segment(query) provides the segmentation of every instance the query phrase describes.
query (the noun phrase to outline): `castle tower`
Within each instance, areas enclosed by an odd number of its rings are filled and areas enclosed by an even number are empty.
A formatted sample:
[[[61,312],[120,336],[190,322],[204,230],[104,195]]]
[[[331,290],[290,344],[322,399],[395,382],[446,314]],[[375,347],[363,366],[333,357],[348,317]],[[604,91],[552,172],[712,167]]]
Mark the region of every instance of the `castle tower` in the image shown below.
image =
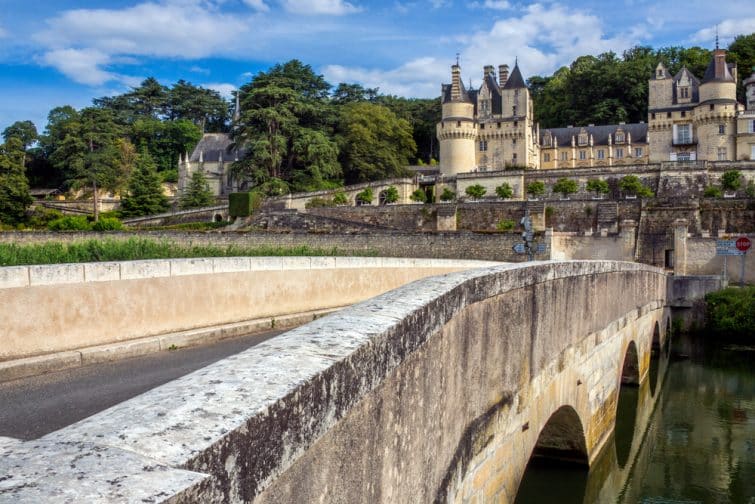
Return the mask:
[[[730,161],[735,159],[736,139],[736,116],[737,112],[736,89],[736,65],[726,63],[726,51],[717,48],[714,52],[703,78],[699,90],[699,101],[694,111],[693,129],[697,140],[697,158],[701,160],[714,161]]]
[[[743,81],[745,87],[746,109],[738,112],[737,119],[737,141],[736,160],[755,160],[755,67],[753,67],[751,75]]]
[[[436,134],[440,144],[440,172],[444,175],[454,175],[459,173],[470,172],[476,168],[476,152],[477,128],[475,120],[475,104],[464,87],[461,77],[461,68],[458,63],[452,66],[452,84],[444,84],[441,89],[442,115],[441,121],[436,127]]]

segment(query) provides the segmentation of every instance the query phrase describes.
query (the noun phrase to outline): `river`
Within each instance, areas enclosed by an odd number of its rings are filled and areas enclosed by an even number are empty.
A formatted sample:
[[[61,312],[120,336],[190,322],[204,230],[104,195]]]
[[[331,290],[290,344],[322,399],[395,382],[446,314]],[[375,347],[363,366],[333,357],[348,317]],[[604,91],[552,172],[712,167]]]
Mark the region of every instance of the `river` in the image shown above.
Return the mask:
[[[530,464],[519,489],[516,504],[538,503],[703,504],[755,504],[755,347],[706,344],[702,338],[687,338],[675,343],[672,354],[682,354],[685,358],[668,360],[666,351],[652,361],[649,377],[640,387],[622,387],[619,400],[615,433],[589,471],[580,468]]]

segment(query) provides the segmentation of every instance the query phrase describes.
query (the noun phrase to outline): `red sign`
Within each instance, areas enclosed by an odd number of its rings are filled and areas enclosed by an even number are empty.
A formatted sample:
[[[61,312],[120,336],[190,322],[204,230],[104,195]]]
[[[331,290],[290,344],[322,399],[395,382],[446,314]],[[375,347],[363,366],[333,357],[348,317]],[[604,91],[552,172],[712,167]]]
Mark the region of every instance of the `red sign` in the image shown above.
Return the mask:
[[[741,237],[736,240],[736,244],[735,244],[737,249],[743,252],[746,252],[751,247],[752,243],[750,239],[746,237]]]

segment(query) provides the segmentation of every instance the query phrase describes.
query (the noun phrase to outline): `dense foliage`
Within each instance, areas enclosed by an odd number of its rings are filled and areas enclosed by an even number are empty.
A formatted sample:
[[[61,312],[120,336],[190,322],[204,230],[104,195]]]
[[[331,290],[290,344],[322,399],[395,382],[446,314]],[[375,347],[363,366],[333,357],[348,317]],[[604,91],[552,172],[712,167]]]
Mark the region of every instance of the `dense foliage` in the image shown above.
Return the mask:
[[[169,207],[168,199],[163,193],[162,187],[156,169],[154,161],[147,151],[143,151],[137,157],[134,171],[129,180],[128,191],[122,202],[121,209],[122,216],[133,217],[156,214],[166,211]]]
[[[755,286],[750,286],[742,288],[729,288],[706,295],[707,309],[706,313],[707,329],[714,335],[721,338],[749,340],[751,343],[755,330]]]
[[[28,183],[24,173],[24,151],[22,142],[18,138],[10,137],[5,144],[0,144],[0,223],[13,224],[20,222],[25,218],[25,211],[32,201],[29,191]]]
[[[204,174],[200,171],[195,171],[192,176],[188,186],[185,191],[181,196],[179,203],[181,208],[195,208],[209,206],[215,204],[215,198],[209,187],[208,183]]]

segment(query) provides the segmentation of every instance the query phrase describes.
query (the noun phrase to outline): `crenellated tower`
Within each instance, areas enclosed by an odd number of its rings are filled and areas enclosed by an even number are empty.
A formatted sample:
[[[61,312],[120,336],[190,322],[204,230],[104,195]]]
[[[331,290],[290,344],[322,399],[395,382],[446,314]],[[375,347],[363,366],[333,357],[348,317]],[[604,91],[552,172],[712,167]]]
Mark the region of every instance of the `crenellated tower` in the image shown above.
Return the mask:
[[[457,62],[451,69],[451,84],[444,84],[441,89],[442,111],[441,121],[436,127],[436,131],[440,144],[440,174],[449,175],[473,171],[476,165],[475,154],[475,144],[477,135],[475,117],[475,104],[470,97],[461,79],[461,68]]]

